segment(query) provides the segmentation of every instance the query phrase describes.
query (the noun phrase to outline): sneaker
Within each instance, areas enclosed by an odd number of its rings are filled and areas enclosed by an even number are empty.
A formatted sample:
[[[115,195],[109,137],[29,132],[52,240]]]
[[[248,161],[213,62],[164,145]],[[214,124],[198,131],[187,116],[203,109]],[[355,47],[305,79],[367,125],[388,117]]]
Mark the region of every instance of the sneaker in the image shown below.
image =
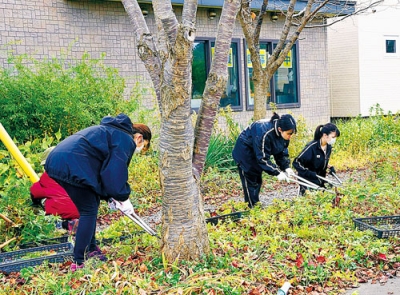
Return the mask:
[[[87,258],[89,259],[90,258],[95,258],[99,259],[99,260],[104,262],[108,260],[106,256],[102,253],[101,249],[97,246],[96,246],[95,250],[92,251],[87,254]]]
[[[73,272],[77,271],[76,270],[84,268],[84,264],[82,263],[83,264],[72,263],[70,267],[70,271]]]

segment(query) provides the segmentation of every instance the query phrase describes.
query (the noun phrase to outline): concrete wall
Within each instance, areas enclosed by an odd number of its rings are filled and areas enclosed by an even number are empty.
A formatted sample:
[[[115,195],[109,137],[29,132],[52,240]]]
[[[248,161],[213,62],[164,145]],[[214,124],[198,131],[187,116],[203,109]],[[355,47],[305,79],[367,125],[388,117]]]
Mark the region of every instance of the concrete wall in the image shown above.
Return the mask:
[[[400,5],[388,0],[376,8],[376,12],[368,15],[359,16],[360,75],[360,114],[365,115],[370,115],[370,108],[378,103],[385,111],[400,112],[400,92],[398,91],[400,80]],[[385,45],[386,39],[396,40],[397,49],[397,54],[387,54]]]
[[[357,19],[353,18],[350,20],[337,22],[328,28],[328,58],[331,94],[331,117],[344,117],[357,116],[360,111],[360,93],[359,70],[359,53],[358,30]]]
[[[366,116],[370,115],[370,109],[378,103],[386,112],[390,111],[394,113],[400,111],[400,93],[396,90],[400,79],[400,6],[393,0],[388,0],[376,7],[368,10],[363,14],[348,19],[330,26],[328,30],[328,54],[331,90],[332,117],[344,117],[361,115]],[[385,54],[385,39],[397,39],[397,54]]]
[[[39,58],[59,57],[62,52],[68,52],[69,57],[80,58],[85,51],[89,52],[92,57],[98,58],[102,53],[106,53],[105,63],[110,66],[118,68],[121,75],[127,79],[127,97],[137,81],[144,87],[151,87],[151,83],[145,68],[136,53],[135,41],[131,24],[121,2],[100,1],[32,0],[3,0],[0,4],[0,34],[1,38],[0,61],[0,66],[6,66],[6,50],[12,49],[16,54],[27,53]],[[328,81],[326,45],[327,40],[325,28],[304,30],[299,41],[300,78],[300,92],[301,108],[279,110],[280,114],[291,112],[296,116],[303,116],[312,129],[318,124],[327,122],[330,118],[329,87]],[[207,16],[207,9],[200,8],[198,12],[197,27],[197,37],[215,37],[218,17],[210,21]],[[262,32],[261,39],[277,39],[283,24],[282,19],[275,23],[266,18]],[[251,111],[234,112],[235,117],[243,125],[247,125],[253,115]],[[238,22],[235,28],[233,37],[242,39],[240,45],[243,49],[244,38]],[[150,13],[146,20],[150,28],[154,30],[155,24],[150,7]],[[244,100],[245,94],[244,72],[242,72],[242,96]],[[154,103],[154,99],[149,97],[147,102],[149,106]],[[175,11],[179,16],[181,8],[175,6]],[[241,57],[244,66],[244,53]]]

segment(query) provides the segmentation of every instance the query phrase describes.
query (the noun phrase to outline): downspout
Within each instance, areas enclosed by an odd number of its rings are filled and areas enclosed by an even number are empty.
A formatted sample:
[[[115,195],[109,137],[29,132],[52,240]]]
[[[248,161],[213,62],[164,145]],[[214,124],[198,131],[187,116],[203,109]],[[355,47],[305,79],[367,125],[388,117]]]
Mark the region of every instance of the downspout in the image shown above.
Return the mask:
[[[4,144],[10,153],[15,159],[25,173],[30,179],[32,183],[39,181],[39,177],[25,158],[20,151],[6,131],[1,123],[0,124],[0,139]]]

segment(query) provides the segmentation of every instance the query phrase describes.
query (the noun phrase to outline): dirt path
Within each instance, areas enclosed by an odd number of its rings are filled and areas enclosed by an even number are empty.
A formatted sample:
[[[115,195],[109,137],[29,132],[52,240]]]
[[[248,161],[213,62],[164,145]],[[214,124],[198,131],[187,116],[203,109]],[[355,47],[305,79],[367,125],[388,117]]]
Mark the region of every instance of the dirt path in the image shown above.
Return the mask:
[[[261,204],[265,207],[271,205],[274,199],[287,199],[289,200],[298,197],[298,190],[299,186],[294,183],[284,184],[277,182],[273,184],[273,189],[268,190],[264,190],[260,195],[260,200]],[[350,171],[338,172],[338,176],[343,182],[345,186],[347,181],[348,182],[353,180],[358,181],[366,177],[366,170],[356,170]],[[147,216],[142,216],[142,219],[146,221],[149,225],[153,227],[161,222],[161,208],[152,214]],[[218,206],[207,200],[204,205],[204,209],[207,213],[207,211],[212,212],[222,205],[220,202]],[[237,201],[244,201],[242,192],[240,192],[240,195],[228,197],[225,202],[232,200]],[[263,175],[263,177],[268,177],[267,175]]]

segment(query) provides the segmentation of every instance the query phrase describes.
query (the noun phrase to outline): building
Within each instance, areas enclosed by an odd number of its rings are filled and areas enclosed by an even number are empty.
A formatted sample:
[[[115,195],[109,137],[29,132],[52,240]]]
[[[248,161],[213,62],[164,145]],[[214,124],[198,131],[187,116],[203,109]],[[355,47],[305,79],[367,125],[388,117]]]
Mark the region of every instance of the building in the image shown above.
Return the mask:
[[[333,24],[328,29],[328,54],[331,91],[330,96],[332,112],[331,117],[369,116],[371,108],[379,104],[386,114],[389,110],[393,113],[400,111],[400,92],[396,90],[400,79],[400,4],[394,0],[386,0],[378,5],[368,9],[363,13]],[[363,0],[358,3],[359,8],[370,2]]]
[[[102,53],[106,53],[105,62],[110,66],[116,67],[127,81],[128,91],[138,82],[144,87],[151,88],[151,82],[143,64],[136,52],[135,39],[130,21],[120,1],[58,0],[4,0],[0,5],[0,32],[2,49],[0,53],[0,66],[6,66],[6,51],[12,49],[15,54],[28,54],[38,58],[60,57],[62,53],[68,52],[67,57],[79,58],[85,51],[95,58],[99,57]],[[327,29],[323,25],[316,28],[304,30],[287,60],[276,73],[273,79],[270,99],[277,104],[280,113],[292,112],[294,116],[303,116],[312,129],[315,125],[330,121],[331,110],[327,52]],[[234,110],[234,116],[243,126],[248,124],[252,116],[252,107],[251,84],[248,79],[251,74],[251,65],[248,61],[243,33],[238,21],[234,30],[229,65],[229,79],[225,94],[221,101],[221,106],[231,105]],[[197,27],[193,66],[193,96],[192,105],[195,110],[198,106],[212,54],[222,0],[199,0],[199,7],[197,17]],[[274,12],[269,12],[269,17],[264,21],[261,36],[261,51],[266,59],[278,39],[283,25],[284,17]],[[141,7],[150,30],[156,29],[151,3],[143,3]],[[183,0],[173,1],[175,14],[181,14]],[[340,5],[340,1],[332,8],[327,8],[326,12],[335,13]],[[303,0],[299,0],[297,10],[301,10],[307,2]],[[324,18],[319,18],[317,22],[324,23]]]

